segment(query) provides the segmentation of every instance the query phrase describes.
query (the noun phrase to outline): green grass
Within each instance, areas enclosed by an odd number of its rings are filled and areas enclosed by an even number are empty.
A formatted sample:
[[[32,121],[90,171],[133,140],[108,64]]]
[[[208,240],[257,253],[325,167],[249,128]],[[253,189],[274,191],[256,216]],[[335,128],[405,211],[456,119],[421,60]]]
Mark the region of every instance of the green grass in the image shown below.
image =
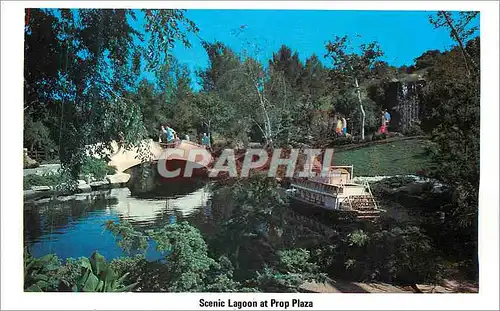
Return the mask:
[[[426,148],[431,142],[424,140],[403,140],[387,143],[383,143],[357,149],[334,152],[333,161],[334,165],[354,165],[354,176],[361,176],[394,175],[414,174],[418,171],[428,169],[432,164]]]

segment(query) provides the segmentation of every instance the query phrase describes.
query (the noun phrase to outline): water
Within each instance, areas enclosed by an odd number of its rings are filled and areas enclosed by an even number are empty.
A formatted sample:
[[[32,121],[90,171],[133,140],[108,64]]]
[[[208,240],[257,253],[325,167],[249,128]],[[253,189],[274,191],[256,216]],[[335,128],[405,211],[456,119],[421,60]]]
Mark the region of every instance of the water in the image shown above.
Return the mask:
[[[129,188],[116,189],[55,199],[48,199],[24,203],[24,232],[25,244],[35,257],[54,253],[63,260],[70,258],[89,257],[93,251],[98,251],[108,260],[119,257],[133,255],[125,252],[117,245],[115,237],[104,227],[107,221],[128,221],[138,230],[161,228],[168,224],[185,220],[200,230],[206,242],[216,249],[224,251],[231,242],[220,239],[219,234],[225,235],[224,228],[233,211],[230,197],[218,196],[217,198],[212,196],[210,184],[205,180],[163,183],[151,177],[151,183],[143,190],[139,184],[132,183]],[[270,253],[262,248],[270,243],[284,247],[302,247],[307,248],[310,243],[314,243],[335,233],[330,217],[325,211],[319,209],[287,208],[282,215],[285,221],[280,229],[264,221],[260,224],[254,223],[253,233],[249,236],[264,235],[266,239],[256,238],[249,238],[243,241],[238,259],[240,266],[247,265],[256,269],[264,264],[270,258]],[[155,250],[155,245],[151,244],[146,253],[147,260],[156,260],[165,257]],[[297,209],[299,213],[293,211]]]
[[[108,221],[128,220],[138,230],[160,228],[167,224],[182,220],[186,220],[198,227],[208,229],[212,223],[211,196],[208,185],[198,181],[187,184],[171,184],[158,186],[151,190],[145,192],[135,193],[133,189],[123,188],[77,195],[72,197],[40,200],[33,202],[26,202],[24,206],[24,234],[25,244],[33,255],[37,257],[53,253],[63,260],[67,258],[89,257],[92,252],[97,250],[109,260],[113,258],[130,255],[121,250],[112,234],[106,230],[104,224]],[[151,245],[146,253],[146,257],[150,260],[158,259],[163,256]]]

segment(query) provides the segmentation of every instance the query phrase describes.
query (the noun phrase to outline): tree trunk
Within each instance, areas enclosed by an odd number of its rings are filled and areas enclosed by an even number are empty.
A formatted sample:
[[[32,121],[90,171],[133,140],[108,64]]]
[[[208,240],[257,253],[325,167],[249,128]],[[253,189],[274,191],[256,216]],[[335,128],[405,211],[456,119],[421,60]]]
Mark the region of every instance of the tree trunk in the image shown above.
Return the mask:
[[[239,244],[236,248],[234,255],[235,263],[235,269],[238,270],[239,270],[240,266],[239,268],[239,256],[240,246]]]
[[[364,142],[365,136],[365,113],[361,98],[360,88],[359,85],[358,80],[359,79],[355,78],[355,84],[357,91],[357,95],[360,109],[362,117],[361,120],[361,138]]]
[[[469,78],[470,76],[470,72],[469,65],[468,54],[462,41],[459,36],[457,31],[453,25],[451,20],[447,13],[448,12],[443,12],[444,17],[447,23],[451,30],[452,35],[458,43],[461,50],[462,56],[464,60],[465,66],[468,76]],[[471,58],[470,60],[475,68],[475,64]]]

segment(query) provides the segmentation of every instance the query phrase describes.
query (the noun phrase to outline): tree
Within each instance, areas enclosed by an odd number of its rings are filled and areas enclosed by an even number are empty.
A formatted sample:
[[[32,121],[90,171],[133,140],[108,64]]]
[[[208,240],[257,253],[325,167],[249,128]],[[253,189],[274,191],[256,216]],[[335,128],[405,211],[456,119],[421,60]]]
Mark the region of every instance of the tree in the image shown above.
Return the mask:
[[[359,48],[361,53],[355,53],[347,36],[340,37],[336,36],[334,40],[328,42],[326,46],[327,52],[325,56],[331,58],[335,70],[338,74],[341,81],[354,86],[357,96],[359,107],[361,114],[361,139],[364,140],[365,136],[365,118],[366,116],[361,95],[360,84],[369,77],[370,71],[375,63],[383,54],[377,42],[373,42],[368,44],[361,44]]]
[[[466,41],[472,37],[478,31],[479,27],[471,24],[476,18],[480,12],[474,11],[473,12],[467,11],[459,12],[456,19],[451,11],[439,11],[435,16],[430,15],[429,18],[430,23],[433,24],[435,28],[439,28],[443,27],[449,30],[451,38],[456,41],[460,49],[465,66],[467,76],[471,77],[471,66],[473,71],[479,70],[479,68],[473,59],[469,55],[465,45]]]
[[[220,288],[223,284],[230,285],[229,291],[236,291],[240,284],[232,281],[232,267],[225,258],[220,258],[218,262],[208,255],[208,247],[199,230],[185,222],[167,225],[160,229],[148,230],[144,232],[136,231],[128,222],[116,223],[111,221],[106,224],[107,229],[111,231],[118,239],[120,246],[126,250],[147,250],[150,241],[154,241],[157,250],[164,254],[164,260],[153,262],[146,262],[143,257],[137,257],[133,260],[123,260],[113,265],[124,265],[123,270],[135,266],[133,275],[137,277],[138,287],[145,291],[161,291],[178,292],[212,290]]]
[[[474,27],[467,28],[477,12],[460,12],[458,21],[453,19],[454,15],[449,12],[438,12],[438,20],[430,20],[439,27],[446,26],[450,31],[450,36],[459,44],[441,55],[427,77],[422,100],[426,108],[430,112],[426,121],[433,125],[433,140],[437,143],[434,152],[434,160],[437,166],[431,173],[432,177],[436,178],[448,186],[452,197],[451,202],[442,206],[445,216],[445,226],[443,230],[456,237],[459,245],[456,250],[460,257],[464,258],[472,276],[477,275],[478,203],[479,184],[480,112],[480,81],[479,60],[480,50],[479,37],[465,42],[473,33]]]
[[[269,66],[271,71],[280,71],[283,73],[284,77],[291,85],[292,89],[296,89],[300,83],[300,79],[302,75],[303,70],[303,66],[300,61],[299,56],[297,52],[292,53],[291,49],[285,45],[282,45],[277,53],[273,53],[272,59],[269,61]]]
[[[113,140],[122,141],[127,145],[137,144],[146,134],[142,121],[140,106],[125,97],[135,86],[135,78],[141,67],[141,58],[147,61],[147,69],[160,76],[162,66],[168,61],[169,51],[177,39],[189,46],[185,31],[197,31],[195,25],[185,17],[183,10],[143,10],[145,22],[137,27],[133,26],[138,11],[119,9],[106,10],[100,9],[83,9],[79,10],[61,9],[30,9],[31,19],[25,33],[25,112],[33,115],[36,121],[49,109],[48,115],[57,115],[57,131],[51,130],[51,137],[59,144],[60,158],[63,164],[71,168],[75,177],[78,173],[89,145],[98,144],[97,153],[103,156]],[[146,30],[149,54],[141,54],[145,34],[140,31],[143,26]],[[46,120],[47,124],[54,124],[53,120]]]

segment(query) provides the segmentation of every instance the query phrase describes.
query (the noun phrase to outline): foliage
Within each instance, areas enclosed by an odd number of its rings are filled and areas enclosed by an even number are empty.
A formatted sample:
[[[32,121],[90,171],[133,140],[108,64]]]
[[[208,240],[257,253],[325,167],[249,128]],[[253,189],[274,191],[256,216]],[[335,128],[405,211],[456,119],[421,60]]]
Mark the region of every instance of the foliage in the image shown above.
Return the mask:
[[[106,224],[106,229],[116,236],[117,240],[117,244],[125,251],[129,253],[133,250],[138,249],[145,250],[149,247],[148,240],[148,236],[142,232],[136,231],[133,227],[131,223],[127,222],[122,222],[116,223],[113,221],[108,221]]]
[[[62,178],[61,174],[55,173],[57,174],[47,174],[43,175],[31,174],[24,176],[23,181],[23,189],[25,190],[29,190],[33,186],[51,186],[53,187],[62,183]]]
[[[384,55],[377,42],[372,42],[368,44],[362,43],[360,46],[360,54],[353,52],[351,44],[347,36],[340,37],[336,36],[333,41],[329,41],[326,46],[327,53],[324,56],[331,58],[334,68],[334,73],[341,83],[348,85],[346,90],[354,90],[356,93],[361,118],[360,131],[362,140],[365,140],[365,121],[366,115],[361,94],[360,84],[370,77],[372,70],[379,59]]]
[[[107,164],[104,160],[92,157],[87,157],[84,161],[81,170],[81,174],[85,177],[83,178],[90,181],[99,180],[103,180],[107,174],[108,170]]]
[[[443,27],[449,30],[450,37],[456,42],[457,42],[462,54],[463,61],[467,76],[471,77],[471,74],[478,74],[473,72],[479,70],[478,65],[468,52],[465,46],[466,41],[472,38],[479,30],[479,26],[470,26],[471,22],[475,20],[479,13],[476,11],[463,11],[458,13],[458,17],[455,17],[451,11],[438,11],[436,16],[429,15],[429,22],[434,25],[435,28],[439,28]]]
[[[80,278],[75,286],[74,284],[72,288],[74,291],[93,292],[121,292],[130,291],[136,284],[131,284],[126,286],[122,284],[129,273],[126,273],[119,278],[102,255],[95,251],[88,260],[88,258],[83,258],[80,263],[81,273]]]
[[[413,285],[419,283],[438,283],[443,276],[442,258],[429,237],[422,232],[418,227],[390,225],[386,228],[377,226],[373,228],[355,229],[338,235],[314,251],[314,259],[326,266],[330,276],[343,278],[356,279],[363,281],[371,281],[375,280],[406,285]]]
[[[34,122],[33,116],[29,114],[25,114],[24,121],[24,145],[29,147],[30,151],[34,149],[43,150],[49,155],[52,151],[57,148],[51,137],[49,127],[45,126],[43,122],[39,120]]]
[[[203,286],[205,275],[215,261],[208,256],[206,244],[198,229],[191,226],[186,222],[169,225],[159,230],[149,231],[148,233],[153,241],[155,241],[157,250],[167,253],[166,258],[168,262],[167,269],[166,281],[168,285],[166,290],[179,292],[188,291],[195,291]]]
[[[324,282],[326,277],[323,273],[319,273],[319,267],[314,263],[309,262],[310,256],[308,251],[304,249],[295,249],[291,250],[285,250],[278,252],[279,260],[275,267],[265,267],[262,272],[257,272],[257,276],[255,279],[258,288],[264,292],[296,292],[300,291],[300,286],[307,281],[313,281]]]
[[[25,105],[26,121],[25,144],[48,144],[51,140],[59,144],[60,160],[71,169],[74,178],[76,178],[84,162],[88,145],[102,144],[95,150],[101,155],[110,147],[109,143],[113,140],[121,142],[127,146],[136,145],[146,136],[140,106],[135,102],[124,96],[136,87],[134,78],[140,75],[141,59],[148,60],[146,69],[155,73],[158,79],[162,78],[162,67],[167,61],[169,52],[178,38],[188,46],[186,32],[197,31],[195,24],[185,17],[183,10],[146,10],[142,11],[118,9],[107,10],[97,9],[31,9],[31,18],[25,32]],[[144,36],[142,29],[146,29],[148,50],[142,55]],[[50,126],[50,131],[45,130],[41,122]],[[138,19],[136,13],[145,15],[145,19]]]
[[[234,281],[233,275],[234,271],[234,268],[230,260],[226,256],[221,256],[218,261],[214,263],[211,269],[207,274],[207,279],[206,281],[207,285],[203,288],[202,292],[233,292],[246,291],[239,282]]]
[[[110,266],[106,262],[103,256],[95,252],[91,255],[90,259],[83,257],[77,260],[72,259],[68,259],[65,265],[61,265],[61,262],[55,254],[51,254],[38,258],[32,257],[25,249],[24,266],[24,287],[26,291],[73,291],[96,292],[119,292],[131,290],[136,284],[130,284],[124,287],[123,282],[128,274],[118,277]]]
[[[113,166],[107,165],[106,172],[107,175],[113,175],[117,173],[117,169],[116,166]]]
[[[161,229],[149,230],[145,234],[135,231],[129,223],[115,223],[109,222],[106,227],[114,234],[120,236],[119,245],[129,250],[136,248],[146,249],[149,240],[154,242],[157,250],[165,255],[165,261],[149,262],[145,261],[143,255],[128,259],[113,260],[112,265],[120,271],[131,271],[137,280],[139,291],[167,291],[172,292],[199,291],[203,290],[214,291],[223,289],[227,291],[238,291],[240,285],[232,280],[232,267],[226,258],[222,257],[217,261],[209,257],[207,246],[198,229],[191,226],[186,222],[168,225]]]
[[[24,257],[24,289],[31,292],[54,291],[58,289],[59,285],[59,280],[57,276],[57,272],[61,264],[56,255],[52,254],[47,255],[40,258],[34,258],[25,248]]]
[[[284,217],[286,204],[283,200],[279,193],[279,186],[275,179],[269,178],[263,174],[255,174],[248,178],[237,180],[232,185],[224,186],[215,190],[214,197],[214,206],[220,204],[224,205],[226,215],[214,242],[214,246],[220,253],[229,257],[236,266],[236,270],[245,269],[243,264],[240,268],[240,263],[250,261],[248,257],[243,260],[241,250],[256,247],[263,248],[258,243],[260,238],[268,239],[275,235],[280,235],[284,222]],[[258,254],[248,254],[248,256],[253,256]]]

